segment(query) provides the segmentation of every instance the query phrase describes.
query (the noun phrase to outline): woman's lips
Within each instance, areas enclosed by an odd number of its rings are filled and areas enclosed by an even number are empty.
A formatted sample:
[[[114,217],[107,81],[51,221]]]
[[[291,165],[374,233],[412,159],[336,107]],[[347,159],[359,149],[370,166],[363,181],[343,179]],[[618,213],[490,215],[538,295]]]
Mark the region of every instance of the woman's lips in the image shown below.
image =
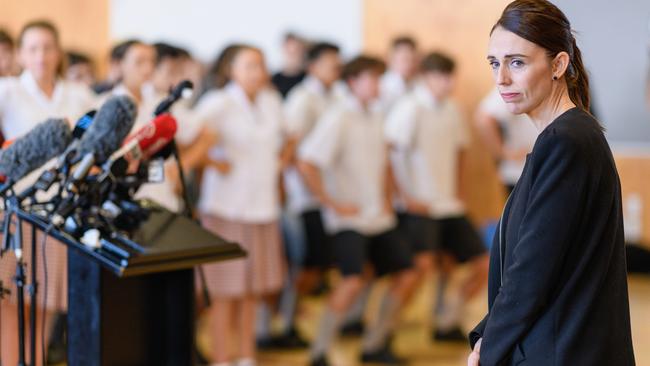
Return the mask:
[[[514,100],[518,98],[520,95],[520,93],[500,93],[502,97],[502,98],[505,102],[509,102]]]

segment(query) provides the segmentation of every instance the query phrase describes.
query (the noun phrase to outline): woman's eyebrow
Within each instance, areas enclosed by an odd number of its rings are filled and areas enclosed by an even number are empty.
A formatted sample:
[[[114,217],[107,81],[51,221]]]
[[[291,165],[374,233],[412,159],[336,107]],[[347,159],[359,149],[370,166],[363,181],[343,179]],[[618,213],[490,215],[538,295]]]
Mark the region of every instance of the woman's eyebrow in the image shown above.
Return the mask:
[[[508,54],[504,56],[504,59],[517,58],[528,58],[528,56],[523,54]],[[496,60],[497,58],[495,56],[489,55],[487,57],[488,60]]]

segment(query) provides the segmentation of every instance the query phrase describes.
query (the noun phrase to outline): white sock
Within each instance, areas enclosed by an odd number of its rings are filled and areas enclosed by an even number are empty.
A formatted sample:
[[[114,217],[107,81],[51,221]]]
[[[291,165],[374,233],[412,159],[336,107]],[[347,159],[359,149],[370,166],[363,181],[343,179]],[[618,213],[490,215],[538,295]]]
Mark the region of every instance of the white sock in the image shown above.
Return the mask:
[[[256,362],[254,359],[250,358],[243,358],[236,361],[235,366],[256,366]]]

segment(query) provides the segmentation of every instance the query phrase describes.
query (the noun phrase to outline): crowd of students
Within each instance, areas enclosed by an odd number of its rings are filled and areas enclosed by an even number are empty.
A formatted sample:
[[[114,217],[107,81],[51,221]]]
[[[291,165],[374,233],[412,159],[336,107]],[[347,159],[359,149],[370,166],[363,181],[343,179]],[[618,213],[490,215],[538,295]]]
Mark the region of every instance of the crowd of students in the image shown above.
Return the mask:
[[[411,37],[397,37],[391,44],[387,62],[365,54],[344,61],[337,45],[323,41],[310,42],[290,33],[282,44],[287,65],[279,72],[270,76],[262,50],[247,44],[229,44],[211,65],[205,66],[183,48],[165,43],[150,44],[137,40],[126,40],[112,48],[106,79],[99,81],[95,74],[96,65],[87,56],[75,52],[63,53],[57,29],[46,20],[27,23],[14,42],[6,32],[0,32],[0,122],[3,139],[15,139],[49,117],[66,117],[71,122],[112,95],[128,95],[139,105],[135,129],[150,120],[153,110],[173,85],[187,78],[200,87],[192,99],[182,101],[172,109],[180,124],[177,138],[184,167],[196,186],[196,213],[204,227],[225,238],[239,243],[248,252],[247,258],[203,266],[197,286],[205,283],[211,302],[203,305],[210,314],[212,364],[254,366],[257,347],[310,348],[310,365],[329,365],[327,355],[340,331],[361,331],[361,361],[399,365],[405,361],[391,350],[391,341],[402,310],[435,270],[439,288],[431,302],[433,341],[463,341],[467,338],[460,325],[464,304],[485,287],[488,263],[486,246],[466,213],[465,154],[472,141],[469,122],[451,97],[457,70],[454,60],[442,52],[422,52]],[[509,114],[494,91],[481,104],[475,118],[478,130],[499,163],[504,185],[513,186],[537,135],[531,123]],[[66,261],[64,245],[48,245],[48,324],[65,310]],[[331,269],[340,275],[329,287],[324,309],[315,337],[306,341],[296,326],[296,314],[302,299],[327,284]],[[166,162],[166,182],[144,185],[137,195],[155,200],[170,210],[180,211],[184,204],[179,194],[177,165]],[[17,342],[11,319],[15,299],[2,301],[2,363],[13,364]],[[363,321],[372,284],[385,275],[390,282],[371,325]],[[448,288],[449,279],[458,264],[466,264],[470,273],[459,287]],[[11,283],[10,258],[3,258],[1,272],[4,283]],[[273,316],[282,319],[280,333],[270,331]],[[58,334],[48,331],[54,345]]]

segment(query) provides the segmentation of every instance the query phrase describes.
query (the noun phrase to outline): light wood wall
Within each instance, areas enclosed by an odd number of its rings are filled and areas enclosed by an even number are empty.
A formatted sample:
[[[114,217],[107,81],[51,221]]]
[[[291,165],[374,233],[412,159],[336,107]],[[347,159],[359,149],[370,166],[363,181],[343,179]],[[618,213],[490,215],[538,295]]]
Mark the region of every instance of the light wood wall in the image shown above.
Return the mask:
[[[105,61],[110,47],[109,38],[109,0],[0,0],[0,26],[7,29],[15,37],[26,22],[36,19],[46,19],[51,21],[58,27],[64,49],[71,49],[84,52],[91,56],[95,62],[100,73],[104,71]]]

